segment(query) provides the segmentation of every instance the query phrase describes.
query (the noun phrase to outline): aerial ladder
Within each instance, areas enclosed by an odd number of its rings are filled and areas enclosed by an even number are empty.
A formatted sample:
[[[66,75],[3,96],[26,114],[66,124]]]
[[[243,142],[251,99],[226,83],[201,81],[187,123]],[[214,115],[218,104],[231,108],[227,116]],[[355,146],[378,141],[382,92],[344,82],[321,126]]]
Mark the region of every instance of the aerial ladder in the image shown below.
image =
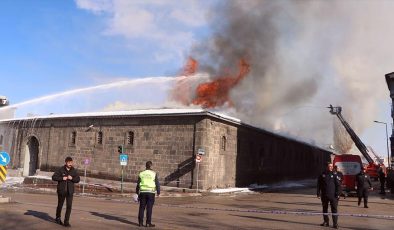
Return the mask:
[[[373,158],[372,158],[369,150],[364,144],[347,122],[343,117],[341,113],[342,109],[343,108],[339,106],[335,107],[331,105],[327,108],[329,108],[332,115],[336,115],[348,133],[358,149],[364,157],[368,163],[367,168],[367,172],[370,176],[370,177],[375,179],[376,181],[378,177],[378,171],[381,164],[384,168],[383,162],[379,162],[379,157],[376,163]],[[372,153],[375,155],[373,152]]]

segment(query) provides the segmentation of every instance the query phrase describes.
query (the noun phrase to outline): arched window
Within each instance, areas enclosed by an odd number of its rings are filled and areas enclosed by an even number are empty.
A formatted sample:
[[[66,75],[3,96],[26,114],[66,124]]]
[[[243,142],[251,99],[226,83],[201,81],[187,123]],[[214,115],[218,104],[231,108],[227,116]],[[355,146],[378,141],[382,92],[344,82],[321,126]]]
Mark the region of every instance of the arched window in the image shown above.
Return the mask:
[[[226,149],[226,137],[224,136],[222,136],[221,141],[221,150],[225,151]]]
[[[134,145],[134,132],[133,131],[129,131],[127,135],[127,144],[132,145]]]
[[[99,131],[97,137],[97,144],[103,144],[103,132],[101,131]]]

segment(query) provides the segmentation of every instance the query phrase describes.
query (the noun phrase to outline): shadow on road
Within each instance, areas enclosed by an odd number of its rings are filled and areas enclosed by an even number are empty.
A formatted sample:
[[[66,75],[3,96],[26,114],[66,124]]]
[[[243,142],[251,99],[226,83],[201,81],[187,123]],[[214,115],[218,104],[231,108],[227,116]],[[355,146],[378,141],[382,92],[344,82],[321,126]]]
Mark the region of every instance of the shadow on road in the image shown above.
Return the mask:
[[[264,221],[269,221],[280,222],[287,223],[298,224],[314,226],[319,226],[319,224],[316,224],[301,222],[294,221],[284,220],[277,219],[267,218],[253,216],[237,215],[231,215],[234,216],[239,217],[252,219]]]
[[[46,221],[53,222],[55,222],[55,219],[52,217],[48,215],[50,214],[43,212],[41,212],[32,210],[28,210],[23,214],[26,215],[30,215]]]
[[[253,216],[235,215],[231,215],[234,216],[246,218],[259,220],[264,221],[270,221],[279,222],[295,224],[300,224],[305,225],[316,226],[316,228],[318,228],[320,227],[319,224],[315,224],[303,222],[292,221],[288,220],[282,220],[269,218],[257,217]],[[370,230],[370,228],[360,228],[356,227],[358,228],[352,228],[350,229],[361,230]],[[343,227],[345,226],[340,226]]]
[[[127,224],[134,225],[134,226],[138,226],[138,224],[133,222],[131,222],[127,220],[124,218],[110,215],[96,212],[90,212],[92,215],[103,218],[108,220],[112,220]]]

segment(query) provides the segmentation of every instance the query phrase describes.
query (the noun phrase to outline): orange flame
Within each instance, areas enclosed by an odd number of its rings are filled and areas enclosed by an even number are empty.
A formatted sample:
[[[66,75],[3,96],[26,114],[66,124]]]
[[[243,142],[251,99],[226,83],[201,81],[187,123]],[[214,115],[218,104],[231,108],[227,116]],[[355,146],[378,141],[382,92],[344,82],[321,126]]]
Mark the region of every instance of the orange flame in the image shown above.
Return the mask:
[[[189,58],[185,66],[183,73],[184,76],[189,76],[195,74],[197,70],[198,66],[198,62],[194,59],[190,57]]]
[[[221,106],[228,102],[232,105],[232,103],[229,97],[230,90],[235,86],[249,73],[250,69],[250,65],[242,58],[239,65],[239,71],[238,76],[234,77],[223,77],[213,80],[215,81],[200,84],[196,90],[196,96],[192,103],[197,105],[201,105],[204,108],[212,108],[217,106]]]
[[[171,93],[171,97],[177,101],[185,105],[189,105],[190,104],[192,99],[192,95],[191,95],[193,91],[187,80],[184,77],[183,79],[177,80],[176,84],[173,89]],[[182,73],[180,74],[183,76],[190,76],[196,73],[198,66],[198,62],[194,59],[190,57],[189,57],[184,68]]]

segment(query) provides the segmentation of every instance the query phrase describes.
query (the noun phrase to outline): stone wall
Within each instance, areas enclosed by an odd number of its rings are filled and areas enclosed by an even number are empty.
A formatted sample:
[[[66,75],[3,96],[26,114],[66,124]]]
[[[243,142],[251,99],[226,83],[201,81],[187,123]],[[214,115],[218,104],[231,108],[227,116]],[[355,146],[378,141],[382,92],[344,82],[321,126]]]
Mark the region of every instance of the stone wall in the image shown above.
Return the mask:
[[[25,166],[25,155],[31,153],[35,154],[34,149],[31,144],[35,138],[38,142],[37,159],[36,164],[41,171],[51,171],[64,164],[65,156],[72,156],[76,167],[82,174],[84,169],[83,161],[87,158],[91,161],[87,168],[87,175],[91,177],[120,180],[122,169],[119,160],[118,146],[122,145],[129,158],[128,165],[124,167],[124,181],[137,181],[138,172],[145,168],[145,162],[149,160],[153,161],[153,169],[157,171],[162,185],[190,188],[196,188],[198,182],[200,189],[222,188],[226,187],[245,186],[255,183],[267,183],[287,179],[298,179],[315,177],[324,167],[324,163],[329,160],[330,153],[312,146],[273,134],[257,128],[233,122],[210,115],[184,115],[136,116],[77,117],[23,120],[0,123],[0,135],[3,135],[3,148],[11,154],[11,168],[21,168]],[[195,156],[200,148],[205,151],[201,163],[195,164]],[[131,142],[129,132],[133,132],[133,138]]]

